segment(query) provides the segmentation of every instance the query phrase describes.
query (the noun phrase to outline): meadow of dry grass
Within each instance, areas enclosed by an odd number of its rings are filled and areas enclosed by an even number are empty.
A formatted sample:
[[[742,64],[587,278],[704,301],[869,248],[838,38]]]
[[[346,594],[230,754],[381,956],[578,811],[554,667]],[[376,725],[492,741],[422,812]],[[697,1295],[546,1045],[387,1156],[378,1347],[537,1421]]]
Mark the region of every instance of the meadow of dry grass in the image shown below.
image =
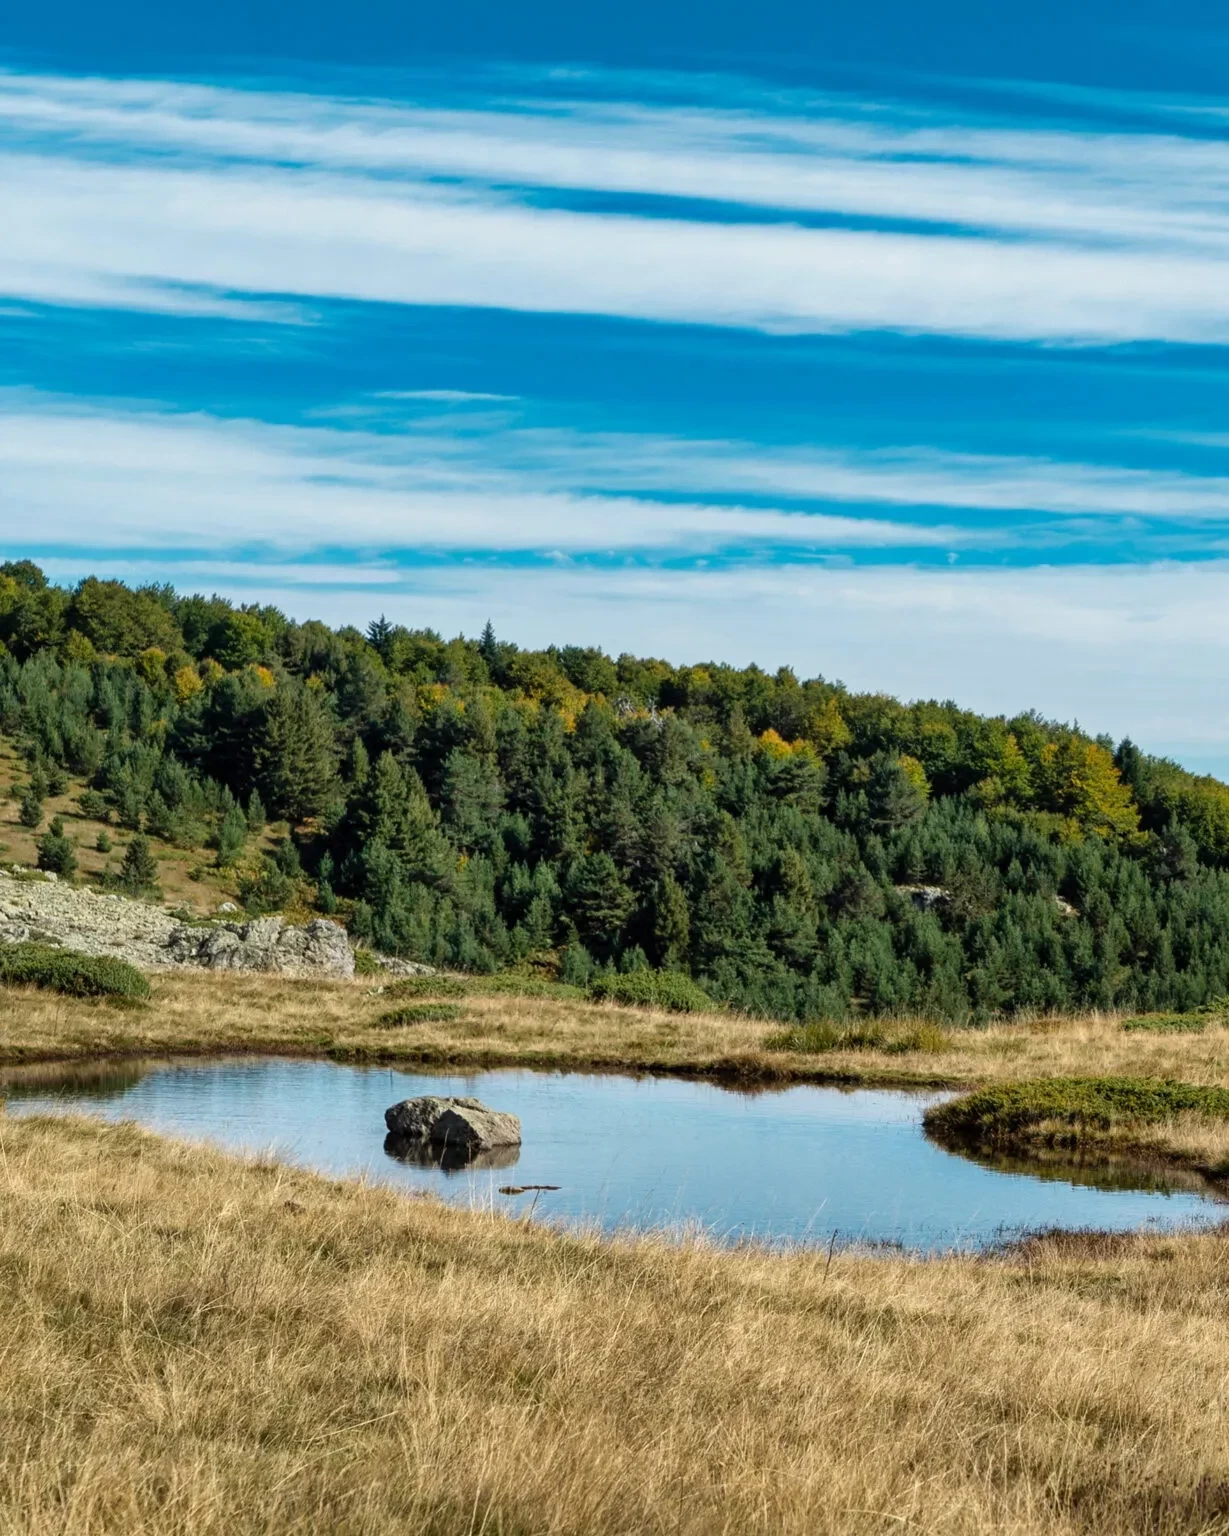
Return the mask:
[[[983,1030],[949,1030],[940,1049],[895,1054],[887,1050],[852,1049],[806,1054],[765,1048],[781,1026],[737,1014],[686,1014],[508,994],[465,996],[459,1018],[388,1028],[379,1022],[390,1006],[389,994],[369,979],[341,982],[292,981],[265,975],[166,973],[152,977],[153,1000],[138,1010],[121,1010],[30,989],[0,989],[0,1064],[107,1056],[260,1051],[452,1066],[534,1066],[703,1072],[747,1079],[870,1082],[952,1086],[1044,1076],[1117,1075],[1178,1078],[1196,1084],[1229,1086],[1229,1030],[1216,1027],[1191,1035],[1123,1031],[1119,1020],[1109,1015],[998,1024]]]
[[[930,1259],[758,1250],[571,1234],[161,1140],[132,1127],[0,1117],[0,1535],[421,1532],[433,1536],[708,1533],[1229,1533],[1229,1229],[1202,1236],[1053,1237],[998,1256]],[[1115,1017],[1036,1021],[935,1037],[930,1051],[846,1050],[806,1056],[765,1048],[777,1025],[733,1015],[682,1015],[549,998],[465,995],[458,1018],[387,1028],[390,993],[370,980],[313,983],[253,975],[155,975],[150,1004],[123,1010],[27,989],[0,990],[0,1065],[244,1050],[442,1065],[636,1068],[776,1079],[975,1084],[1054,1075],[1165,1077],[1229,1086],[1229,1032],[1125,1033]],[[1153,1128],[1157,1156],[1205,1157],[1224,1128],[1190,1119]]]
[[[575,1236],[162,1141],[130,1127],[0,1118],[0,1337],[3,1341],[0,1530],[5,1533],[419,1533],[847,1533],[1216,1532],[1229,1530],[1229,1236],[1038,1240],[1011,1256],[920,1261],[806,1253],[785,1256]]]

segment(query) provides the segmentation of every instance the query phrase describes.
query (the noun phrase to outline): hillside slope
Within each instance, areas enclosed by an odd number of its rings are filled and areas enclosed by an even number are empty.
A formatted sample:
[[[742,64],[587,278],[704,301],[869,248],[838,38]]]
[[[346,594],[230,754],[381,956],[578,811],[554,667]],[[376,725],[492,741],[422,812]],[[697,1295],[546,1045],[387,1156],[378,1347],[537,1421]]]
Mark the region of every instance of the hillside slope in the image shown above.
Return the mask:
[[[573,646],[528,653],[493,636],[449,640],[375,619],[366,632],[291,621],[277,611],[94,580],[61,590],[26,561],[0,565],[0,728],[21,752],[12,805],[3,835],[17,857],[33,855],[54,810],[69,809],[78,865],[90,876],[105,873],[87,846],[95,829],[123,841],[129,886],[156,875],[128,852],[135,835],[151,838],[162,890],[201,910],[227,895],[252,911],[334,912],[368,945],[442,966],[484,971],[525,963],[578,983],[601,970],[686,970],[720,1001],[789,1020],[906,1011],[962,1020],[1024,1010],[1195,1006],[1229,991],[1229,787],[1033,714],[989,719],[938,701],[911,704],[753,667],[681,666]]]

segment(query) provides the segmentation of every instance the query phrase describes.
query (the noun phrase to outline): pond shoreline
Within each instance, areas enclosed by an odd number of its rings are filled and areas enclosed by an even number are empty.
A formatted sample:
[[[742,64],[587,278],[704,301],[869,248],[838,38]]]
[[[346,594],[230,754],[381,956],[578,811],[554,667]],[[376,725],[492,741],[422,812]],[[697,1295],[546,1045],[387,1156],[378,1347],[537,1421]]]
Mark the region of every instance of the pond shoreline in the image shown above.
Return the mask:
[[[304,1060],[325,1060],[348,1065],[433,1070],[530,1070],[548,1072],[576,1071],[698,1080],[766,1088],[802,1085],[957,1091],[971,1087],[967,1079],[931,1072],[908,1072],[875,1065],[827,1067],[800,1065],[797,1060],[774,1063],[769,1056],[754,1054],[709,1060],[616,1059],[605,1053],[588,1055],[574,1050],[551,1052],[532,1050],[513,1055],[500,1051],[431,1045],[414,1048],[289,1042],[273,1031],[267,1039],[176,1041],[171,1049],[151,1053],[194,1060],[268,1056]],[[149,1044],[135,1040],[129,1044],[110,1043],[98,1053],[47,1046],[28,1051],[0,1045],[0,1076],[11,1069],[110,1061],[121,1063],[151,1056]]]
[[[935,1104],[935,1088],[840,1083],[751,1082],[647,1072],[502,1062],[493,1068],[423,1069],[413,1063],[338,1062],[327,1057],[247,1052],[209,1055],[171,1052],[86,1061],[26,1063],[0,1072],[0,1094],[12,1119],[82,1110],[108,1120],[131,1120],[158,1134],[209,1143],[241,1156],[272,1148],[277,1159],[332,1177],[365,1177],[464,1200],[483,1195],[486,1164],[410,1167],[384,1144],[384,1111],[392,1101],[424,1094],[465,1094],[521,1117],[525,1135],[516,1182],[564,1187],[539,1214],[547,1219],[663,1233],[694,1225],[718,1242],[809,1243],[899,1244],[925,1255],[1001,1244],[1048,1228],[1124,1230],[1205,1222],[1220,1197],[1215,1189],[1189,1176],[1174,1180],[1153,1160],[1051,1159],[1011,1166],[968,1155],[923,1131],[923,1111]]]

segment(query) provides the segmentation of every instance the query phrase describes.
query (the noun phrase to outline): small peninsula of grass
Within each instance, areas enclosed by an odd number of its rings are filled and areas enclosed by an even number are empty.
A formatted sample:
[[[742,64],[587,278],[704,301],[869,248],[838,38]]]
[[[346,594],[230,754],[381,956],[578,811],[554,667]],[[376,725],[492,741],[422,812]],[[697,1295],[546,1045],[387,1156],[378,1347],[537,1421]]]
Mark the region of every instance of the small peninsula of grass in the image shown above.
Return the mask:
[[[936,1136],[990,1147],[1025,1149],[1031,1146],[1111,1147],[1149,1152],[1221,1175],[1229,1165],[1229,1089],[1168,1080],[1121,1077],[1074,1078],[1054,1077],[990,1085],[926,1111],[925,1128]]]

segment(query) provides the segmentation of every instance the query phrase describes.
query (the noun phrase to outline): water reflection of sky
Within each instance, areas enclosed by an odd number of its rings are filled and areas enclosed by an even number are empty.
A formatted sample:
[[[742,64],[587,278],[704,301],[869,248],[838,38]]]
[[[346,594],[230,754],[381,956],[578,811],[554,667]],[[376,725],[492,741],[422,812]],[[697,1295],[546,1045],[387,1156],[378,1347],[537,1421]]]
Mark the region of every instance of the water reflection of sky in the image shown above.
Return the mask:
[[[9,1100],[9,1113],[38,1113],[71,1105],[113,1119],[132,1119],[161,1132],[248,1152],[274,1152],[333,1176],[361,1174],[395,1186],[431,1190],[456,1203],[524,1207],[498,1193],[501,1183],[561,1185],[538,1198],[537,1214],[568,1222],[598,1222],[605,1227],[701,1227],[716,1237],[779,1240],[892,1242],[920,1248],[971,1247],[1042,1226],[1125,1228],[1189,1224],[1217,1216],[1222,1208],[1190,1189],[1123,1188],[1123,1169],[1095,1172],[1050,1166],[1041,1174],[996,1170],[937,1147],[924,1138],[919,1119],[930,1097],[893,1091],[802,1086],[752,1095],[683,1079],[515,1071],[426,1075],[313,1061],[247,1060],[155,1065],[147,1073],[20,1088]],[[385,1155],[383,1110],[399,1099],[426,1093],[470,1094],[521,1117],[524,1142],[513,1168],[479,1167],[448,1173]]]

